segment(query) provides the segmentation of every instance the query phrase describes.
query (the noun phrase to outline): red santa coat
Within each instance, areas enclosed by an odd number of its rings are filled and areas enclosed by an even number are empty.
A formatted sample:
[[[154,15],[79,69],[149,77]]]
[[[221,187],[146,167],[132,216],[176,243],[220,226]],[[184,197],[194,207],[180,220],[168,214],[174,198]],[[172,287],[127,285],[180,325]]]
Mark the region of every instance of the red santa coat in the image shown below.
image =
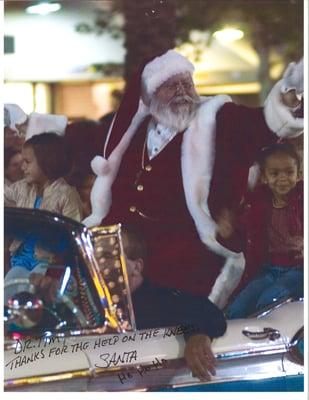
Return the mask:
[[[160,285],[179,288],[191,293],[209,295],[220,272],[228,253],[219,244],[214,250],[209,248],[207,240],[215,231],[215,215],[225,206],[229,207],[238,205],[247,187],[248,171],[260,149],[276,140],[275,134],[268,129],[261,108],[252,109],[230,103],[228,96],[217,96],[201,106],[199,114],[184,134],[178,134],[150,163],[144,151],[146,169],[142,170],[142,162],[148,119],[142,123],[130,139],[122,154],[116,174],[111,186],[111,202],[101,223],[108,224],[123,222],[136,226],[146,238],[149,254],[147,273],[150,279]],[[117,149],[122,138],[114,133],[107,146],[107,160],[116,148]],[[212,131],[208,125],[217,126],[216,135],[198,135],[205,123],[205,131]],[[208,196],[209,210],[202,209],[199,204]]]

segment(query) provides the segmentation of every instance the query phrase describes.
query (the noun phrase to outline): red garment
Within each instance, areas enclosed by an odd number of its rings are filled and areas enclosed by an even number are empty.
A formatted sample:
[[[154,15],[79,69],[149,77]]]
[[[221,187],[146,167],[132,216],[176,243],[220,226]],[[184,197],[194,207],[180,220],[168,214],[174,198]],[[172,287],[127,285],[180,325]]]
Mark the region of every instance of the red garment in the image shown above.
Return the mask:
[[[225,207],[231,210],[237,210],[247,190],[248,176],[249,169],[257,158],[261,149],[275,142],[279,138],[267,127],[263,114],[263,108],[251,108],[246,106],[234,104],[230,102],[225,104],[217,113],[216,124],[216,150],[214,168],[208,203],[212,214],[214,216]]]
[[[148,251],[148,267],[146,274],[152,282],[168,287],[174,287],[198,294],[204,294],[207,286],[211,287],[220,270],[219,258],[211,253],[200,240],[193,221],[186,206],[181,174],[180,153],[182,134],[178,134],[170,144],[156,157],[150,163],[145,150],[145,167],[151,166],[151,171],[142,170],[142,156],[145,139],[146,122],[136,134],[123,158],[117,178],[112,189],[112,206],[108,215],[104,220],[104,224],[123,222],[135,227],[145,238]],[[137,211],[132,213],[129,207],[136,207]],[[143,190],[138,190],[139,185],[143,185]],[[210,260],[206,266],[204,260]],[[141,216],[139,212],[146,216]],[[140,175],[138,180],[135,178]]]
[[[252,193],[248,195],[246,210],[244,217],[244,222],[246,242],[244,243],[244,247],[246,262],[245,272],[241,284],[238,286],[241,287],[253,277],[266,262],[279,261],[282,266],[287,265],[298,265],[302,263],[302,260],[296,260],[293,253],[287,254],[276,254],[277,258],[270,259],[269,250],[269,240],[268,231],[272,218],[273,209],[272,194],[269,188],[265,185],[261,185]],[[286,234],[288,231],[291,236],[303,236],[303,182],[301,181],[296,186],[289,195],[288,200],[288,204],[286,208],[287,214],[287,226],[284,228]]]
[[[301,253],[293,248],[293,246],[297,245],[299,237],[303,238],[303,226],[301,216],[299,215],[301,211],[296,207],[291,207],[288,205],[282,208],[272,208],[271,219],[269,224],[267,233],[269,241],[268,250],[270,263],[273,265],[279,265],[288,267],[299,264],[299,257],[301,257]]]
[[[146,120],[135,134],[122,159],[119,171],[112,188],[112,206],[103,223],[109,224],[122,222],[133,225],[144,235],[148,247],[149,259],[146,275],[155,283],[167,287],[175,287],[194,294],[208,294],[221,269],[224,260],[208,250],[199,237],[193,220],[186,205],[182,180],[181,163],[181,152],[182,134],[178,134],[150,163],[145,151],[145,167],[150,165],[151,171],[142,170],[142,157],[148,120]],[[212,181],[209,202],[213,216],[224,206],[238,205],[246,190],[249,167],[253,164],[256,155],[261,148],[275,141],[275,134],[268,129],[261,108],[251,109],[228,102],[222,107],[217,116],[217,128],[214,176]],[[109,154],[121,139],[115,135],[108,147]],[[143,217],[139,212],[147,216]]]

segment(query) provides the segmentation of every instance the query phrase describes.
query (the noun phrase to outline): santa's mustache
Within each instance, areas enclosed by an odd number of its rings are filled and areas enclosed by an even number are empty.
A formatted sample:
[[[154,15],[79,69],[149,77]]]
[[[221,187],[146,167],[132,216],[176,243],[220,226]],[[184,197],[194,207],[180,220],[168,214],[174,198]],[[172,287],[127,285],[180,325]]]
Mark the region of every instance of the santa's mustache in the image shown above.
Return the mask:
[[[168,101],[167,106],[169,106],[172,104],[179,104],[185,102],[193,104],[199,104],[200,102],[200,100],[198,96],[193,97],[188,95],[177,95],[173,97]]]

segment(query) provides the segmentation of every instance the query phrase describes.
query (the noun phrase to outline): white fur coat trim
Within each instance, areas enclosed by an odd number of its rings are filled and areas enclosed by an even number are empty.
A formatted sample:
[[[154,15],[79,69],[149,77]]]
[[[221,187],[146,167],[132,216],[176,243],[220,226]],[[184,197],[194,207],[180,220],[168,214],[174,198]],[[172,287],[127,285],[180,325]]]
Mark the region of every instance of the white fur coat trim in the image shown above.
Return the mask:
[[[216,116],[218,110],[222,107],[224,103],[231,101],[230,97],[225,95],[221,95],[210,98],[206,98],[199,109],[195,118],[190,124],[189,128],[185,131],[183,139],[181,160],[182,166],[183,182],[186,200],[189,211],[194,220],[198,232],[201,239],[207,246],[212,248],[214,245],[213,239],[216,232],[216,225],[210,215],[208,207],[208,198],[213,169],[215,154]]]
[[[193,219],[202,242],[214,252],[225,257],[235,257],[237,253],[232,252],[218,243],[215,239],[217,227],[215,222],[212,218],[208,206],[208,199],[212,175],[216,149],[215,150],[216,128],[216,115],[218,111],[226,102],[231,102],[231,97],[224,95],[219,95],[212,98],[205,99],[198,112],[195,118],[191,123],[189,128],[185,131],[183,140],[181,157],[183,181],[185,195],[188,208]]]
[[[92,214],[82,221],[87,227],[95,226],[100,224],[102,220],[108,213],[111,205],[112,199],[111,187],[117,175],[122,158],[124,153],[128,147],[132,138],[138,127],[149,112],[148,109],[140,99],[138,109],[131,122],[129,127],[122,137],[119,143],[107,159],[101,156],[97,156],[92,160],[91,165],[93,171],[97,177],[92,188],[90,198],[92,209]],[[110,139],[110,133],[107,138]],[[106,142],[105,149],[107,144]]]
[[[196,117],[184,134],[182,149],[182,170],[185,195],[188,208],[194,221],[201,240],[206,246],[214,252],[226,258],[224,265],[214,284],[209,297],[218,307],[223,308],[226,304],[231,294],[238,284],[244,271],[245,263],[245,259],[243,253],[236,253],[231,251],[220,244],[216,239],[216,234],[217,226],[215,222],[212,218],[208,206],[208,199],[215,157],[216,121],[216,115],[218,111],[226,102],[231,102],[231,97],[224,95],[220,95],[209,99],[206,99],[200,108]],[[207,268],[207,262],[205,259],[205,268]]]

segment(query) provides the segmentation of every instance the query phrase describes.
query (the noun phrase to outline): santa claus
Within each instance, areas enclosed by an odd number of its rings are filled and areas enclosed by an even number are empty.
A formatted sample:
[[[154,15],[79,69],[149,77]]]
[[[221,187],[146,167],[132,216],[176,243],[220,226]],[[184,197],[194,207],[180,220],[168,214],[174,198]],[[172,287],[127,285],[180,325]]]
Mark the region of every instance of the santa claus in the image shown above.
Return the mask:
[[[222,95],[206,98],[197,95],[192,78],[194,67],[187,59],[173,50],[169,51],[148,62],[132,82],[114,119],[104,144],[103,156],[94,157],[91,167],[97,176],[91,194],[92,214],[83,222],[88,226],[124,222],[135,227],[144,235],[149,249],[147,273],[149,279],[159,285],[178,288],[191,293],[209,295],[211,300],[222,308],[237,285],[244,270],[245,260],[242,252],[230,244],[221,245],[216,222],[225,208],[237,210],[247,188],[249,171],[260,149],[280,138],[295,137],[303,132],[303,118],[296,117],[303,93],[303,63],[292,64],[270,93],[263,108],[251,108],[234,104],[229,96]]]

